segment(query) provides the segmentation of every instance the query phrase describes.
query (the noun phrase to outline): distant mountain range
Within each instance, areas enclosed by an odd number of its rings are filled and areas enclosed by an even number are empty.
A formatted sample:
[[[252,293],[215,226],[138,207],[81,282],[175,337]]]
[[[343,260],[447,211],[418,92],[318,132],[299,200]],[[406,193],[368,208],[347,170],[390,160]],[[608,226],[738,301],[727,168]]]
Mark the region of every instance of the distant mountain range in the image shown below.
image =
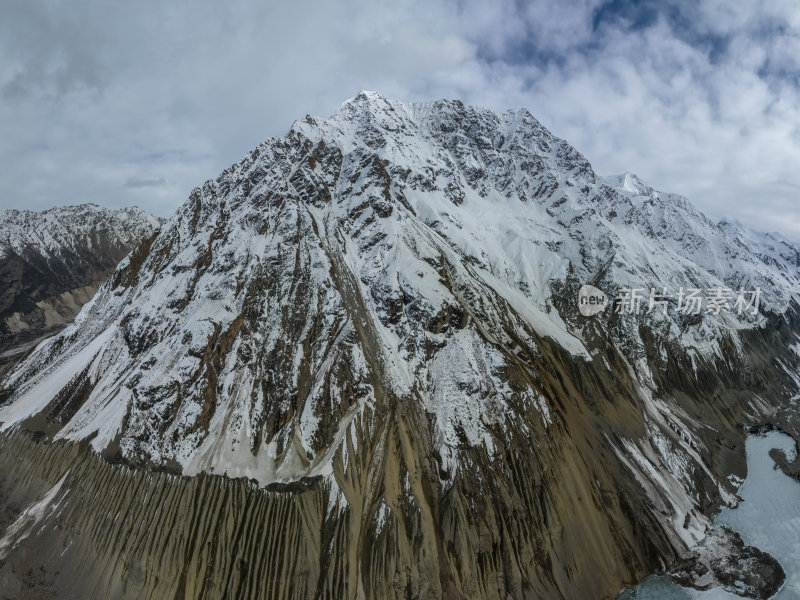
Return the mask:
[[[0,372],[42,339],[57,332],[72,320],[124,257],[144,239],[153,235],[161,225],[161,220],[135,207],[112,211],[93,204],[61,207],[42,212],[9,210],[0,210]]]

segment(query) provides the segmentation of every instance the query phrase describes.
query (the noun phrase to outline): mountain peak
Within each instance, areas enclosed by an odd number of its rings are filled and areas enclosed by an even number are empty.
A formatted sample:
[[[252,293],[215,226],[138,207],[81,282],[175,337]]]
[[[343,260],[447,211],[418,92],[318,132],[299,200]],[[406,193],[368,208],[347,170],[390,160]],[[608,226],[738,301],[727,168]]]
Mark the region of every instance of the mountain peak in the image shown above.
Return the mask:
[[[793,306],[799,279],[780,260],[766,261],[743,244],[737,244],[680,197],[658,192],[630,201],[650,188],[630,172],[599,182],[587,160],[568,143],[547,132],[525,109],[497,113],[451,100],[407,104],[362,91],[328,119],[307,117],[282,138],[271,138],[193,193],[160,232],[129,255],[65,331],[42,344],[4,380],[0,393],[0,431],[39,426],[57,441],[90,443],[94,450],[133,469],[168,468],[207,482],[222,475],[256,481],[287,508],[274,513],[312,523],[296,573],[306,583],[311,563],[335,574],[357,565],[348,582],[398,581],[412,555],[443,561],[420,576],[425,584],[458,565],[513,563],[527,572],[508,593],[538,582],[537,597],[583,597],[609,565],[605,553],[620,550],[616,562],[653,556],[653,545],[635,550],[644,526],[654,531],[666,557],[701,538],[710,510],[735,496],[713,449],[720,431],[738,433],[727,406],[714,413],[715,398],[740,373],[745,386],[758,367],[738,356],[746,329],[751,344],[766,318],[709,312],[683,315],[671,300],[658,310],[585,316],[578,303],[580,283],[590,281],[612,299],[626,289],[735,288],[763,289],[762,310],[781,315]],[[789,386],[792,380],[775,368],[773,337],[746,358],[770,368],[768,380]],[[390,574],[352,556],[358,547],[390,552]],[[736,414],[758,418],[771,406],[763,395]],[[587,517],[576,520],[565,541],[560,524],[572,516],[580,497]],[[383,597],[388,587],[363,593],[340,592],[316,595]],[[443,597],[448,593],[407,588],[409,597]],[[471,597],[489,584],[472,580],[461,595]],[[503,530],[511,537],[499,546],[484,533]],[[620,588],[616,579],[605,583],[605,597]],[[586,538],[604,543],[576,553]],[[512,575],[490,572],[492,586]],[[471,540],[489,540],[472,554]],[[730,359],[722,378],[713,369]],[[480,501],[494,510],[475,512]],[[571,587],[555,591],[553,580]]]
[[[361,89],[358,94],[346,102],[360,101],[375,102],[384,101],[388,101],[388,99],[377,91],[367,90]]]
[[[654,190],[651,186],[642,180],[635,174],[629,171],[627,171],[621,174],[601,177],[602,181],[611,187],[635,196],[651,195]]]
[[[362,90],[359,93],[345,101],[341,106],[339,111],[355,108],[373,110],[379,107],[384,106],[393,102],[376,91]]]

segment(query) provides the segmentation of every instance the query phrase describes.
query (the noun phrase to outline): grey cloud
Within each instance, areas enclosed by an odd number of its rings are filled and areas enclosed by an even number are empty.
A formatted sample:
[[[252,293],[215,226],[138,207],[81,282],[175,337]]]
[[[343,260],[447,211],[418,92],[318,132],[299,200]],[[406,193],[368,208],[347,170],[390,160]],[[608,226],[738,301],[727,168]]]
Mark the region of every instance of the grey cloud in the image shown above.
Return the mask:
[[[104,54],[105,37],[98,23],[86,18],[85,13],[93,9],[89,6],[72,10],[65,4],[61,10],[53,10],[53,5],[36,1],[10,0],[3,3],[3,17],[0,23],[0,51],[4,62],[0,71],[0,87],[5,100],[26,100],[38,96],[53,99],[78,89],[100,90],[107,74],[100,60]]]
[[[130,188],[155,187],[160,187],[166,185],[167,181],[163,178],[155,179],[144,179],[136,177],[133,177],[126,180],[123,187]]]

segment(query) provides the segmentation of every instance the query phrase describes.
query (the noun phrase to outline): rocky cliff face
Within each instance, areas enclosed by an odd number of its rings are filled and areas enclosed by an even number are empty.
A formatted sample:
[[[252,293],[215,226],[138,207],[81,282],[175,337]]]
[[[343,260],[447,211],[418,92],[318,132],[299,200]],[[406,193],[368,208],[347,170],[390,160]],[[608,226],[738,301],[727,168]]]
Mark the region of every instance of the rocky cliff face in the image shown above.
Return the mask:
[[[128,256],[66,331],[41,346],[3,381],[1,414],[8,531],[0,543],[1,576],[22,590],[21,565],[42,564],[37,586],[97,597],[100,589],[114,597],[249,597],[608,598],[646,572],[665,567],[702,536],[715,509],[731,501],[744,470],[742,426],[765,422],[798,390],[798,272],[750,247],[675,195],[659,193],[630,177],[600,179],[583,156],[547,131],[526,110],[497,114],[451,101],[407,105],[363,92],[326,120],[308,117],[196,190],[156,237]],[[664,290],[664,301],[649,311],[608,310],[590,318],[578,311],[578,289],[586,282],[624,300],[627,289]],[[726,310],[681,311],[679,288],[732,289]],[[733,311],[738,290],[761,290],[759,310]]]
[[[77,315],[83,305],[92,298],[97,289],[113,272],[118,262],[143,240],[153,235],[160,228],[161,220],[135,207],[113,211],[91,204],[61,207],[41,212],[10,210],[0,210],[0,280],[2,287],[0,294],[0,373],[4,372],[40,340],[59,331]]]

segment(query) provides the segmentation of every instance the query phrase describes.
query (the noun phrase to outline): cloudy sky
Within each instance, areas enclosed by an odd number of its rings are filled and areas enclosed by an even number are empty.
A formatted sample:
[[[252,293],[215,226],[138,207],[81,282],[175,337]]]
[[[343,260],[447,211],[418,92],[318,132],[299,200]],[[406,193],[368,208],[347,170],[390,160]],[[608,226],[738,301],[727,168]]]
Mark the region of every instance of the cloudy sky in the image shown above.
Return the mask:
[[[600,175],[632,171],[659,189],[686,194],[711,217],[730,215],[762,229],[782,231],[800,240],[800,5],[794,0],[638,0],[511,1],[499,0],[354,0],[346,3],[201,1],[3,0],[0,17],[0,207],[41,209],[68,203],[94,202],[113,207],[135,204],[166,217],[185,200],[191,188],[212,177],[267,137],[286,133],[294,120],[308,113],[325,116],[363,88],[405,101],[452,97],[496,109],[526,107],[555,134],[566,139],[587,156]]]

